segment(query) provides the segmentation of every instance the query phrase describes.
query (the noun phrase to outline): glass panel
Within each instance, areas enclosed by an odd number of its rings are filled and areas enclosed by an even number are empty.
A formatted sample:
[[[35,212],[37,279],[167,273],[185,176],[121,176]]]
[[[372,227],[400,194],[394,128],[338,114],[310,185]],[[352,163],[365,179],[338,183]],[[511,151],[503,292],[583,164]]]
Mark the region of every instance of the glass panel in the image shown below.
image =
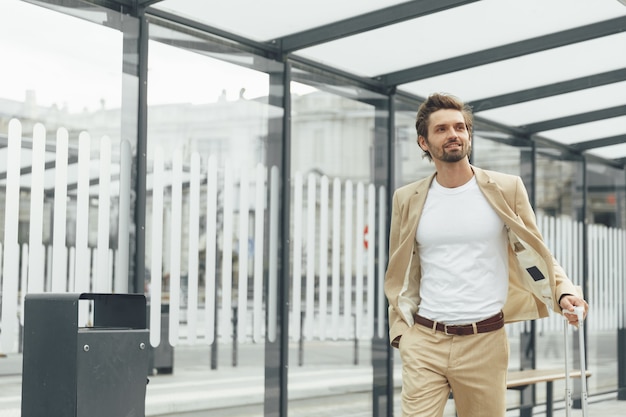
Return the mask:
[[[292,267],[290,337],[299,350],[289,357],[289,415],[321,414],[304,401],[297,401],[302,373],[325,380],[324,390],[342,394],[328,397],[319,406],[327,409],[332,404],[333,412],[339,414],[372,413],[372,339],[379,329],[375,328],[375,294],[382,295],[377,288],[383,275],[376,276],[374,266],[376,241],[382,230],[376,216],[385,201],[379,197],[380,189],[374,185],[372,168],[378,156],[374,150],[377,123],[386,127],[386,117],[377,120],[375,101],[384,103],[386,99],[356,87],[342,84],[340,80],[323,80],[313,83],[314,75],[297,69],[293,71],[295,80],[308,80],[305,88],[301,82],[292,82],[292,146],[291,150],[292,184]],[[356,383],[361,393],[351,393]]]
[[[484,0],[445,10],[418,18],[346,37],[302,50],[301,54],[307,58],[328,63],[351,72],[372,77],[378,75],[452,58],[498,46],[565,30],[576,26],[597,22],[626,14],[624,9],[618,2],[604,2],[592,5],[564,0],[559,0],[548,3],[538,0],[520,2],[513,0]],[[442,86],[468,100],[492,95],[485,91],[504,84],[507,91],[522,89],[521,85],[526,76],[517,69],[524,68],[524,73],[534,70],[532,66],[517,64],[513,71],[495,71],[490,76],[466,77],[458,73],[448,75],[446,79],[434,84],[427,83],[435,89],[406,89],[424,97],[432,91],[438,91]],[[453,37],[439,37],[436,42],[419,42],[421,34],[439,33],[443,21],[447,27],[462,27],[471,21],[471,30],[465,34],[464,42],[459,42]],[[575,59],[576,55],[570,55],[575,63],[573,67],[605,65],[610,61],[617,62],[618,57],[599,58],[602,62],[587,63]],[[570,78],[570,73],[579,70],[569,66],[560,71],[559,80]],[[389,46],[398,43],[399,38],[408,42],[401,54]],[[545,74],[535,80],[546,79],[545,73],[551,70],[545,60],[538,70]],[[453,78],[462,78],[464,88],[457,88]],[[625,43],[615,42],[609,50],[619,50]],[[567,15],[557,21],[551,16],[563,14],[563,10],[568,10]],[[591,52],[586,48],[583,57]],[[507,17],[516,16],[513,21]],[[562,65],[555,64],[556,70]],[[514,75],[507,78],[504,74]],[[486,72],[482,66],[480,71]]]
[[[557,260],[561,264],[569,278],[577,285],[581,285],[583,278],[583,245],[584,237],[582,233],[584,223],[583,174],[584,170],[582,158],[538,143],[536,163],[536,211],[538,223],[546,243]],[[548,318],[536,321],[537,333],[536,346],[537,368],[562,368],[564,361],[563,346],[563,330],[564,322],[561,316],[553,314]],[[557,400],[564,397],[564,381],[555,381],[554,393]],[[573,338],[570,338],[570,366],[573,366]]]
[[[532,193],[532,183],[529,178],[525,178],[523,174],[526,172],[522,163],[523,160],[527,161],[532,148],[528,142],[498,131],[482,129],[478,125],[474,132],[472,149],[473,153],[472,158],[472,163],[481,168],[502,172],[523,177],[530,196]]]
[[[582,158],[578,155],[574,155],[538,143],[537,148],[535,207],[536,214],[543,214],[555,217],[566,216],[576,221],[584,221],[583,190],[583,171]]]
[[[22,1],[8,0],[3,2],[0,17],[0,45],[3,67],[0,80],[0,240],[3,244],[4,278],[0,302],[3,306],[2,338],[5,342],[13,340],[11,317],[19,317],[10,307],[17,298],[14,290],[20,289],[20,305],[26,292],[71,291],[128,292],[130,241],[133,220],[129,209],[132,159],[136,145],[136,136],[125,134],[122,124],[123,106],[137,109],[137,102],[124,102],[122,95],[123,77],[136,78],[121,71],[124,65],[124,32]],[[108,10],[110,20],[121,21],[120,14]],[[126,21],[129,26],[136,25],[137,20],[127,15]],[[4,344],[0,351],[13,352],[15,347]],[[107,13],[95,6],[93,12]],[[126,121],[136,119],[134,112]],[[13,217],[11,207],[18,209]],[[10,138],[11,132],[22,131]],[[16,226],[15,235],[9,230]]]
[[[481,116],[493,121],[504,122],[510,125],[519,126],[541,121],[549,120],[576,114],[600,110],[623,104],[622,97],[626,96],[626,82],[620,82],[605,86],[585,89],[580,91],[555,96],[481,112]]]
[[[396,157],[392,165],[395,177],[395,188],[399,187],[427,176],[434,172],[435,168],[433,163],[423,156],[423,152],[419,147],[417,143],[417,136],[415,124],[417,111],[419,103],[410,104],[396,99],[395,126],[395,149]]]
[[[492,170],[520,176],[526,171],[528,158],[532,150],[528,143],[501,132],[495,131],[483,126],[475,125],[472,150],[472,164],[484,169]],[[522,332],[530,330],[526,322],[506,325],[510,346],[509,369],[520,369],[524,363],[525,351],[523,353]],[[517,404],[519,400],[519,393],[509,390],[508,397],[509,404]],[[524,180],[530,196],[532,194],[532,182]]]
[[[263,2],[251,2],[238,0],[220,3],[218,7],[208,3],[204,0],[166,0],[156,3],[153,7],[173,12],[222,29],[260,41],[269,41],[276,38],[351,17],[406,1],[404,0],[363,0],[357,3],[342,2],[338,3],[332,0],[320,0],[313,3],[299,3],[282,0],[274,0]]]
[[[624,228],[624,186],[625,176],[623,170],[592,162],[589,162],[587,167],[588,197],[588,219],[591,224],[602,224],[608,227]]]
[[[623,127],[626,123],[626,116],[620,116],[593,122],[579,124],[558,129],[542,132],[541,135],[546,138],[558,141],[559,143],[569,144],[582,142],[587,139],[599,139],[616,135],[623,134]],[[590,151],[595,153],[595,150]]]
[[[232,378],[234,369],[245,369],[245,378],[257,381],[254,390],[261,396],[244,407],[248,415],[262,415],[265,361],[266,310],[265,279],[267,246],[263,246],[270,233],[267,222],[270,197],[270,167],[266,166],[269,118],[282,116],[282,110],[269,105],[269,76],[253,67],[272,68],[266,61],[211,40],[206,35],[185,29],[173,30],[154,18],[150,26],[148,89],[148,166],[146,214],[146,267],[148,271],[148,293],[153,308],[160,305],[161,316],[155,311],[152,316],[168,330],[158,335],[158,327],[152,327],[151,342],[154,346],[173,346],[176,366],[193,363],[194,369],[206,370],[227,368]]]
[[[597,156],[601,158],[612,159],[619,159],[626,158],[626,143],[620,143],[620,144],[603,147],[598,148],[587,151],[590,154]]]
[[[623,278],[624,264],[624,204],[625,174],[623,170],[589,162],[587,166],[587,177],[588,189],[587,202],[589,245],[587,284],[588,298],[591,309],[587,325],[588,349],[588,367],[594,370],[598,377],[589,379],[590,394],[617,389],[617,341],[618,329],[623,327],[623,300],[620,296],[623,291],[623,283],[621,292],[619,281]]]
[[[0,86],[5,108],[22,119],[35,117],[53,119],[56,125],[64,125],[76,129],[89,123],[88,115],[120,107],[121,93],[122,33],[87,21],[18,0],[4,0],[0,17],[0,46],[3,52],[3,62],[11,64],[4,66]],[[57,26],[57,30],[46,34],[42,43],[43,29]],[[74,35],[81,32],[81,36]]]
[[[603,51],[622,48],[626,42],[626,34],[622,33],[534,53],[449,73],[402,85],[400,89],[423,96],[431,92],[440,90],[442,86],[467,100],[475,100],[527,89],[571,79],[623,68],[624,64],[623,56],[616,54],[607,56]],[[578,56],[584,56],[590,59],[581,61]]]

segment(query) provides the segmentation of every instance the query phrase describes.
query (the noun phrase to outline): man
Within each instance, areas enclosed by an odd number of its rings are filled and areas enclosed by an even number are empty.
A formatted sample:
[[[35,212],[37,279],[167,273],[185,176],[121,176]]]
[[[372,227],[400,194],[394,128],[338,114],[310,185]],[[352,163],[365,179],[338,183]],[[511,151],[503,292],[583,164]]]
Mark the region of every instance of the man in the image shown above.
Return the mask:
[[[542,241],[524,185],[519,177],[480,169],[469,163],[473,118],[471,109],[455,96],[434,93],[419,107],[416,124],[419,146],[434,164],[437,172],[427,178],[400,188],[394,193],[389,244],[389,262],[385,280],[385,292],[389,302],[390,339],[392,346],[399,348],[403,366],[402,408],[404,417],[441,417],[451,389],[459,417],[498,417],[506,415],[506,381],[509,347],[503,323],[547,317],[550,305],[556,312],[573,311],[575,306],[584,306],[585,315],[589,307]],[[530,256],[537,264],[521,266],[517,254]],[[568,314],[569,323],[577,325],[577,316]],[[509,239],[520,239],[511,245]]]

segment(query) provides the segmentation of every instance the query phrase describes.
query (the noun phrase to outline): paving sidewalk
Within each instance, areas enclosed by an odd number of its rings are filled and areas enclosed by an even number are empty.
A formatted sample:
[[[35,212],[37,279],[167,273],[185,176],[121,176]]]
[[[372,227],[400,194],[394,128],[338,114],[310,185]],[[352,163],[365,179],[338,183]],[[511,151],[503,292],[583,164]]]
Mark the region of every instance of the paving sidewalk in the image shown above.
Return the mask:
[[[150,376],[146,396],[146,416],[177,417],[263,417],[264,385],[264,369],[259,366],[222,366],[217,369],[211,369],[206,360],[190,349],[181,348],[177,357],[173,374]],[[370,366],[312,366],[293,367],[289,372],[289,417],[370,417],[372,413],[371,385],[372,377]],[[5,358],[0,358],[0,417],[20,417],[21,399],[21,355],[9,355]],[[615,393],[590,398],[589,417],[626,417],[626,401],[617,401]],[[566,417],[562,402],[555,404],[554,417]],[[445,417],[455,416],[453,404],[449,403],[446,412]],[[534,409],[534,416],[545,416],[544,408],[540,406]],[[519,410],[507,411],[507,417],[519,416]],[[398,404],[394,404],[395,415],[400,415]],[[580,410],[574,410],[573,416],[583,415]],[[395,403],[399,402],[399,395],[395,395]],[[402,381],[396,380],[396,388]],[[245,362],[253,362],[251,357]]]

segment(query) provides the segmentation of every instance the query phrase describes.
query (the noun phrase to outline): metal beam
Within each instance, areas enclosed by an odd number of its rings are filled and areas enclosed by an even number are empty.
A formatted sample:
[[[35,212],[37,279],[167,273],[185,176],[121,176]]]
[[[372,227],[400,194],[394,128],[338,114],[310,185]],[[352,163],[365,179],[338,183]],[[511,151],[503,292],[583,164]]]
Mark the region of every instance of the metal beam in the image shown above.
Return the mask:
[[[293,63],[295,67],[311,72],[314,72],[318,75],[323,75],[337,78],[344,79],[352,84],[359,86],[366,89],[369,89],[381,94],[387,94],[388,90],[384,85],[377,81],[367,77],[361,77],[333,67],[305,58],[297,56],[290,56],[289,61]],[[293,79],[297,81],[302,79],[301,74],[293,74]],[[325,83],[329,81],[321,81]]]
[[[371,30],[423,16],[472,3],[478,0],[415,0],[411,1],[331,23],[282,37],[271,42],[280,45],[283,53],[290,53],[294,51]]]
[[[265,262],[274,265],[277,281],[273,288],[270,284],[267,289],[268,309],[273,308],[268,305],[273,303],[276,311],[273,326],[268,313],[268,325],[266,329],[265,348],[265,365],[264,416],[284,417],[288,415],[289,340],[290,278],[290,215],[291,193],[291,148],[292,144],[291,127],[291,65],[288,61],[269,72],[270,93],[268,104],[284,110],[281,117],[269,117],[267,131],[266,166],[278,167],[278,189],[273,190],[278,200],[274,215],[267,209],[266,219],[268,230],[277,230],[277,241],[273,245],[267,240]],[[276,335],[271,338],[270,331],[271,326],[275,328]]]
[[[603,109],[589,112],[577,114],[530,124],[523,126],[530,134],[576,125],[626,115],[626,105],[619,106]]]
[[[181,25],[174,28],[189,34],[193,34],[191,29],[203,32],[208,36],[214,38],[215,36],[238,43],[240,49],[266,57],[270,58],[274,58],[279,54],[279,50],[273,45],[255,41],[245,37],[205,24],[193,19],[177,15],[157,8],[149,7],[144,11],[150,22],[150,17],[162,19],[159,23],[160,25],[174,29],[171,24]],[[217,42],[219,40],[213,39]]]
[[[574,150],[583,151],[603,147],[610,146],[618,144],[626,143],[626,134],[618,135],[607,137],[576,143],[570,145]]]
[[[626,80],[626,68],[586,76],[565,81],[500,95],[473,101],[469,103],[472,106],[474,113],[529,101],[582,90],[601,86],[619,82]]]
[[[146,247],[146,207],[147,173],[148,111],[148,67],[149,45],[149,23],[143,11],[139,16],[134,28],[127,28],[124,33],[124,40],[136,43],[130,48],[124,47],[125,59],[136,59],[137,67],[133,68],[137,81],[135,95],[136,103],[129,100],[123,103],[123,108],[131,109],[133,106],[137,106],[137,112],[134,129],[129,126],[128,131],[136,133],[136,144],[137,148],[134,160],[136,175],[134,183],[135,199],[135,205],[133,222],[135,227],[133,272],[130,291],[141,293],[145,287],[146,281],[145,255]],[[137,30],[134,34],[132,29]]]
[[[148,7],[152,5],[162,1],[163,0],[137,0],[137,3],[138,7]]]
[[[374,77],[390,87],[453,72],[534,53],[619,33],[626,31],[626,16],[624,16],[547,35],[524,40],[488,49],[398,71]]]
[[[120,10],[121,7],[133,8],[135,4],[135,0],[89,0],[88,2],[80,0],[65,0],[61,1],[57,0],[24,0],[27,2],[44,6],[47,4],[56,7],[71,8],[86,9],[90,9],[96,6],[104,7],[113,10]]]

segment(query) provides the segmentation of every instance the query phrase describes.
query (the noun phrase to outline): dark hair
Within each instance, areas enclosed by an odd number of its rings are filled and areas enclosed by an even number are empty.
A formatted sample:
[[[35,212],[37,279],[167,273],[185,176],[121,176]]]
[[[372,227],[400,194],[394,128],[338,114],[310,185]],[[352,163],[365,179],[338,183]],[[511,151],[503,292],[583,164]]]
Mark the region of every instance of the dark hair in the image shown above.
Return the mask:
[[[430,115],[436,111],[443,109],[459,110],[463,115],[468,133],[471,138],[473,125],[473,115],[471,107],[455,96],[443,93],[434,93],[427,98],[419,107],[416,119],[416,126],[417,136],[428,137],[428,125]],[[424,151],[424,156],[430,160],[432,159],[428,151]]]

